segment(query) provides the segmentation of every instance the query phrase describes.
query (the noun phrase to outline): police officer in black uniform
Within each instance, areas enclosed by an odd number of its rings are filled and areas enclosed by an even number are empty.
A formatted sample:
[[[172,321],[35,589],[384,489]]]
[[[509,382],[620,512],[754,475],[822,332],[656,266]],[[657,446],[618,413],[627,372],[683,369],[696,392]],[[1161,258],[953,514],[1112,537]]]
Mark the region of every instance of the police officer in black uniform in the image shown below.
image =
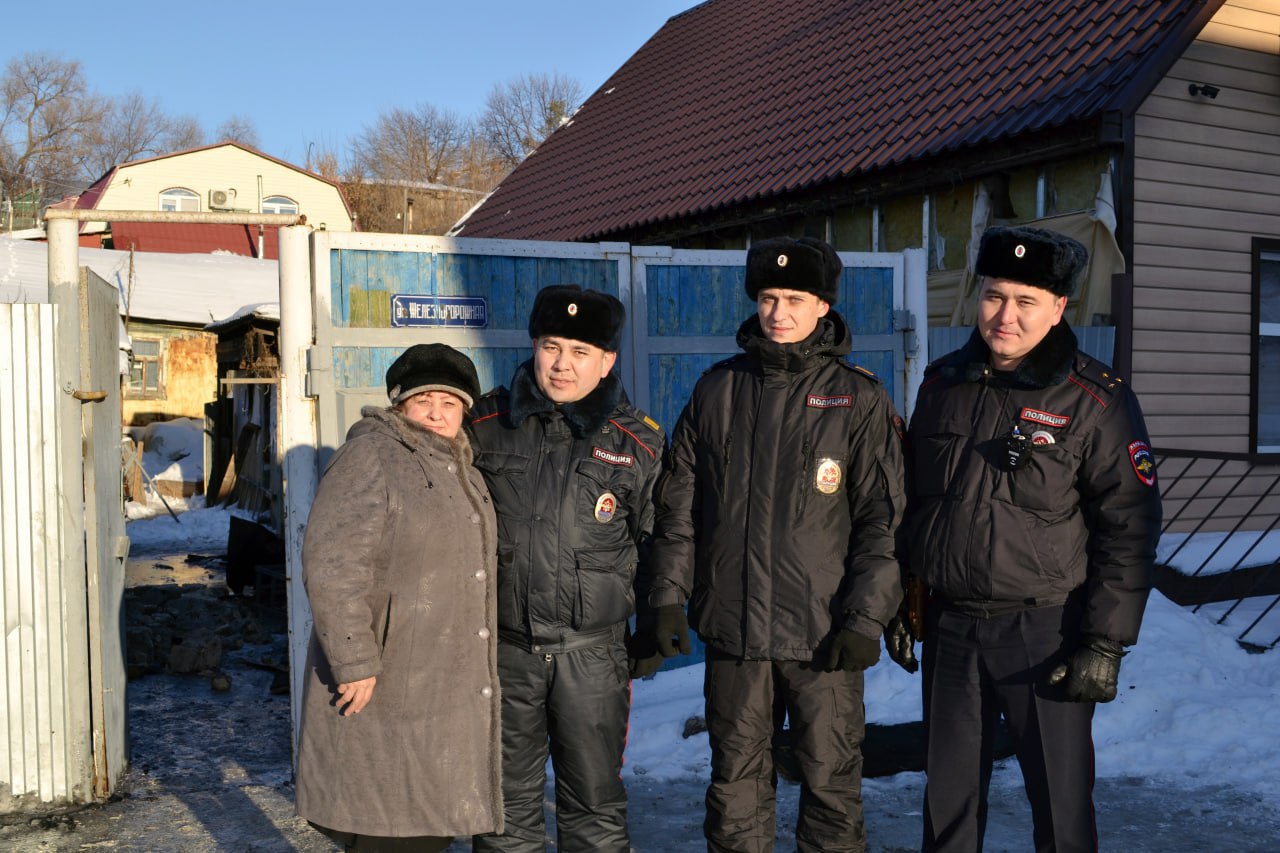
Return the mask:
[[[684,605],[688,600],[689,620],[707,646],[705,697],[712,763],[704,830],[710,851],[772,851],[775,829],[773,741],[775,695],[784,703],[802,784],[795,843],[800,851],[839,853],[866,849],[862,812],[863,671],[879,660],[881,630],[897,610],[901,592],[894,539],[904,506],[900,422],[883,387],[871,374],[844,361],[853,343],[848,325],[830,306],[838,298],[841,264],[834,250],[821,240],[780,238],[755,244],[748,252],[745,287],[759,309],[738,330],[743,353],[713,367],[701,377],[677,425],[657,494],[652,588],[656,641],[663,655],[689,650]]]
[[[923,643],[923,709],[928,741],[924,851],[972,851],[982,849],[995,730],[1002,714],[1012,737],[1032,811],[1036,851],[1096,850],[1091,723],[1096,703],[1115,698],[1121,657],[1136,642],[1149,588],[1162,512],[1152,452],[1137,398],[1109,367],[1081,352],[1063,314],[1068,296],[1087,263],[1085,247],[1062,234],[1030,227],[996,227],[983,234],[976,269],[981,278],[977,327],[966,345],[929,366],[908,429],[910,571],[931,589]],[[891,657],[910,670],[916,669],[909,619],[896,618],[885,635]]]
[[[555,285],[538,292],[529,323],[534,356],[515,371],[510,390],[499,388],[479,400],[470,427],[477,465],[485,476],[498,517],[498,666],[502,697],[504,834],[474,837],[475,852],[545,850],[543,799],[548,753],[555,771],[558,851],[626,853],[629,849],[625,791],[620,777],[630,706],[630,687],[625,633],[635,605],[634,585],[653,525],[652,495],[666,441],[658,424],[629,404],[613,369],[625,318],[624,307],[614,296],[572,285]]]

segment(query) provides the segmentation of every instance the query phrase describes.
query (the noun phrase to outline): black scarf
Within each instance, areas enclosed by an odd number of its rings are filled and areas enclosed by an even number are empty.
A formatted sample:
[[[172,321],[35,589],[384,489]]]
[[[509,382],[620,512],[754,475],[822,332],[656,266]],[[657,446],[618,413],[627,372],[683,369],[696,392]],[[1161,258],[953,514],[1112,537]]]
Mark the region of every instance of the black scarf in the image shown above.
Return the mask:
[[[580,440],[598,431],[625,398],[621,384],[612,372],[603,378],[597,386],[584,398],[575,402],[557,405],[546,397],[537,386],[533,371],[533,364],[531,359],[520,366],[514,375],[510,395],[510,420],[517,428],[530,416],[550,413],[558,409],[570,426],[571,433]]]
[[[1078,346],[1077,338],[1064,318],[1049,330],[1048,334],[1027,355],[1012,372],[1011,383],[1016,386],[1031,388],[1043,388],[1059,384],[1070,374]],[[977,381],[988,373],[991,351],[976,327],[965,346],[957,352],[957,357],[945,370],[952,376],[963,376],[965,381]]]

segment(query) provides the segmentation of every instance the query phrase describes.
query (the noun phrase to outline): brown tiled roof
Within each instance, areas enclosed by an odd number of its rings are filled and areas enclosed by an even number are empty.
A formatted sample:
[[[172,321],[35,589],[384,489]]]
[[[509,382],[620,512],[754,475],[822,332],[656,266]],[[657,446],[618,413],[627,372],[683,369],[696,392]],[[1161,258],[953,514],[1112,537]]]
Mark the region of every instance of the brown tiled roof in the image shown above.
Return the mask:
[[[709,0],[671,19],[465,221],[462,236],[565,240],[605,239],[624,230],[711,212],[765,197],[791,193],[1043,130],[1091,121],[1112,110],[1133,111],[1223,0],[786,0]]]

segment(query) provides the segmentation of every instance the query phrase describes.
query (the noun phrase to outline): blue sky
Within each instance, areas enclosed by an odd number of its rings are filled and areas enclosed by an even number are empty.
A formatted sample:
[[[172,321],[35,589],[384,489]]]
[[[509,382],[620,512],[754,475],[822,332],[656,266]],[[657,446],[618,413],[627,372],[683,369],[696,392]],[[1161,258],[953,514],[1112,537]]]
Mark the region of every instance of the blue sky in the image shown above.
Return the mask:
[[[698,0],[547,0],[541,3],[509,0],[329,2],[293,3],[179,3],[148,0],[113,6],[75,0],[55,6],[31,2],[12,4],[1,17],[6,33],[0,53],[3,64],[25,52],[47,52],[80,61],[93,89],[106,95],[120,96],[136,90],[158,100],[166,114],[196,116],[210,136],[219,123],[236,113],[253,120],[265,152],[300,164],[310,144],[343,154],[347,141],[387,110],[430,104],[468,116],[478,115],[492,86],[525,74],[559,72],[576,78],[589,95],[673,15],[697,5]]]

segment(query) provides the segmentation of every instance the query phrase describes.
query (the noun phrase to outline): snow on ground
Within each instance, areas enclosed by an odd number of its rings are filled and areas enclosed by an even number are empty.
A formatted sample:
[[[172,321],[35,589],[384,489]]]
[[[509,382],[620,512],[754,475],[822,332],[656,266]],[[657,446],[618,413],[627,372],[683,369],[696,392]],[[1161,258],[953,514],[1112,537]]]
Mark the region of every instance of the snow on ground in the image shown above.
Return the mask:
[[[1118,699],[1098,707],[1094,727],[1098,777],[1147,777],[1186,787],[1222,785],[1249,791],[1270,802],[1280,802],[1280,648],[1259,655],[1246,652],[1234,639],[1262,605],[1257,602],[1219,626],[1215,618],[1225,607],[1192,613],[1153,591],[1139,641],[1122,664]],[[654,678],[633,682],[633,705],[624,777],[636,781],[705,779],[710,765],[706,733],[682,737],[685,720],[702,714],[702,665],[659,672]],[[224,509],[194,509],[182,514],[180,524],[163,512],[148,520],[132,521],[127,528],[134,554],[213,551],[224,547],[231,513]],[[866,704],[868,722],[890,724],[920,720],[919,680],[890,662],[886,656],[867,675]]]
[[[1261,531],[1249,531],[1198,533],[1191,535],[1184,533],[1166,533],[1161,536],[1157,554],[1157,561],[1177,569],[1187,575],[1207,575],[1229,571],[1237,565],[1244,567],[1265,565],[1280,560],[1280,531],[1273,530],[1265,533]]]

